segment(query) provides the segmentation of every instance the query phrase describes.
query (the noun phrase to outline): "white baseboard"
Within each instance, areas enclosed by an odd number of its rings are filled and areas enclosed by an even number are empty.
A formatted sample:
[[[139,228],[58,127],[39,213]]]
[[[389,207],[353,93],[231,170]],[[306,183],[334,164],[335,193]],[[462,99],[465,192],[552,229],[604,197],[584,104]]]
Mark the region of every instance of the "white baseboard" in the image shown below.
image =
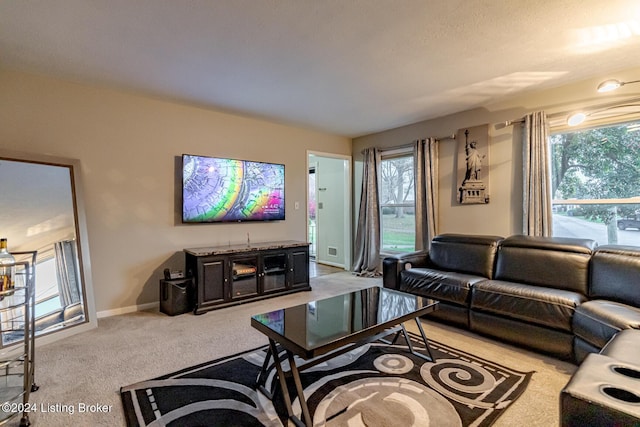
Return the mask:
[[[131,306],[110,310],[100,311],[96,313],[98,318],[103,318],[108,317],[140,311],[145,310],[157,308],[159,307],[159,302],[153,302],[149,303]]]
[[[324,260],[319,260],[316,258],[315,262],[318,264],[322,264],[340,268],[346,269],[344,264],[342,264],[330,261]]]

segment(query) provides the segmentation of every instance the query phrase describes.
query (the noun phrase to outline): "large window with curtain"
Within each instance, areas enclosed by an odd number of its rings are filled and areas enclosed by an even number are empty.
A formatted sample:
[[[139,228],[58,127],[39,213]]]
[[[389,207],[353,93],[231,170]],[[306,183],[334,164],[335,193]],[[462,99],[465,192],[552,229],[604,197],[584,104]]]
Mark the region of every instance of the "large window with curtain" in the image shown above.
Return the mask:
[[[381,253],[388,254],[413,251],[415,247],[416,236],[415,209],[415,192],[414,157],[412,148],[382,152],[380,160],[378,177],[379,197],[380,203]]]
[[[593,128],[560,132],[551,134],[549,140],[551,159],[551,179],[553,203],[553,236],[588,238],[597,241],[599,245],[616,244],[640,246],[640,120]]]

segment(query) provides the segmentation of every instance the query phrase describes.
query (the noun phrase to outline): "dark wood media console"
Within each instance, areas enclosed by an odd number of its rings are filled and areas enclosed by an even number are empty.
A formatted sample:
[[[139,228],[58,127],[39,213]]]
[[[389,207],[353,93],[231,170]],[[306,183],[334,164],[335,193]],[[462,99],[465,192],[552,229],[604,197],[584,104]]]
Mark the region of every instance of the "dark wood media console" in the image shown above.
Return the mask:
[[[309,244],[305,242],[291,241],[277,241],[243,245],[234,245],[184,249],[186,260],[186,273],[194,279],[195,293],[195,303],[194,314],[200,314],[210,310],[295,292],[311,290],[309,283]]]

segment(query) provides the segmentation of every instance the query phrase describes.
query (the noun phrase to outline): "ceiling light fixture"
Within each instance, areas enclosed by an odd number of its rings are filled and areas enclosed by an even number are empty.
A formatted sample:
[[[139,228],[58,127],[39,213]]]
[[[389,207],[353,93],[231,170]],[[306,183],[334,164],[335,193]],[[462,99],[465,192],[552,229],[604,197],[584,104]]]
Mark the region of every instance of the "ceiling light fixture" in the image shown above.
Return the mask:
[[[604,81],[598,85],[597,90],[599,92],[607,92],[615,90],[622,86],[627,84],[636,83],[640,82],[640,80],[630,81],[626,82],[622,82],[616,79],[610,79]]]
[[[573,114],[569,116],[567,120],[567,124],[570,126],[576,126],[584,122],[587,116],[588,115],[582,112],[578,112]]]
[[[631,114],[636,115],[640,112],[640,103],[630,103],[626,104],[615,105],[591,111],[587,113],[583,112],[576,112],[567,117],[567,125],[572,126],[576,126],[582,124],[585,120],[591,116],[593,116],[600,119],[608,117],[619,117],[629,115]]]

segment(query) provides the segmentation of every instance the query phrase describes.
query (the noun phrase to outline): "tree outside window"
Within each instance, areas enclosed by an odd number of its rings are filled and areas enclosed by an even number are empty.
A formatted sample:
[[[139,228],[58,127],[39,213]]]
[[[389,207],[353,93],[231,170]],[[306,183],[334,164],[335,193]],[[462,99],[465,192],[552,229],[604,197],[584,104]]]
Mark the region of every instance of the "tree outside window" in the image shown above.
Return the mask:
[[[554,212],[553,235],[558,236],[588,238],[596,240],[600,244],[621,244],[640,245],[640,220],[640,203],[640,183],[640,121],[609,126],[550,135],[550,144],[552,164],[552,193],[554,200]]]
[[[389,156],[382,156],[380,164],[379,183],[379,189],[381,213],[381,251],[386,253],[405,252],[415,250],[415,197],[414,174],[414,155],[405,153]]]

